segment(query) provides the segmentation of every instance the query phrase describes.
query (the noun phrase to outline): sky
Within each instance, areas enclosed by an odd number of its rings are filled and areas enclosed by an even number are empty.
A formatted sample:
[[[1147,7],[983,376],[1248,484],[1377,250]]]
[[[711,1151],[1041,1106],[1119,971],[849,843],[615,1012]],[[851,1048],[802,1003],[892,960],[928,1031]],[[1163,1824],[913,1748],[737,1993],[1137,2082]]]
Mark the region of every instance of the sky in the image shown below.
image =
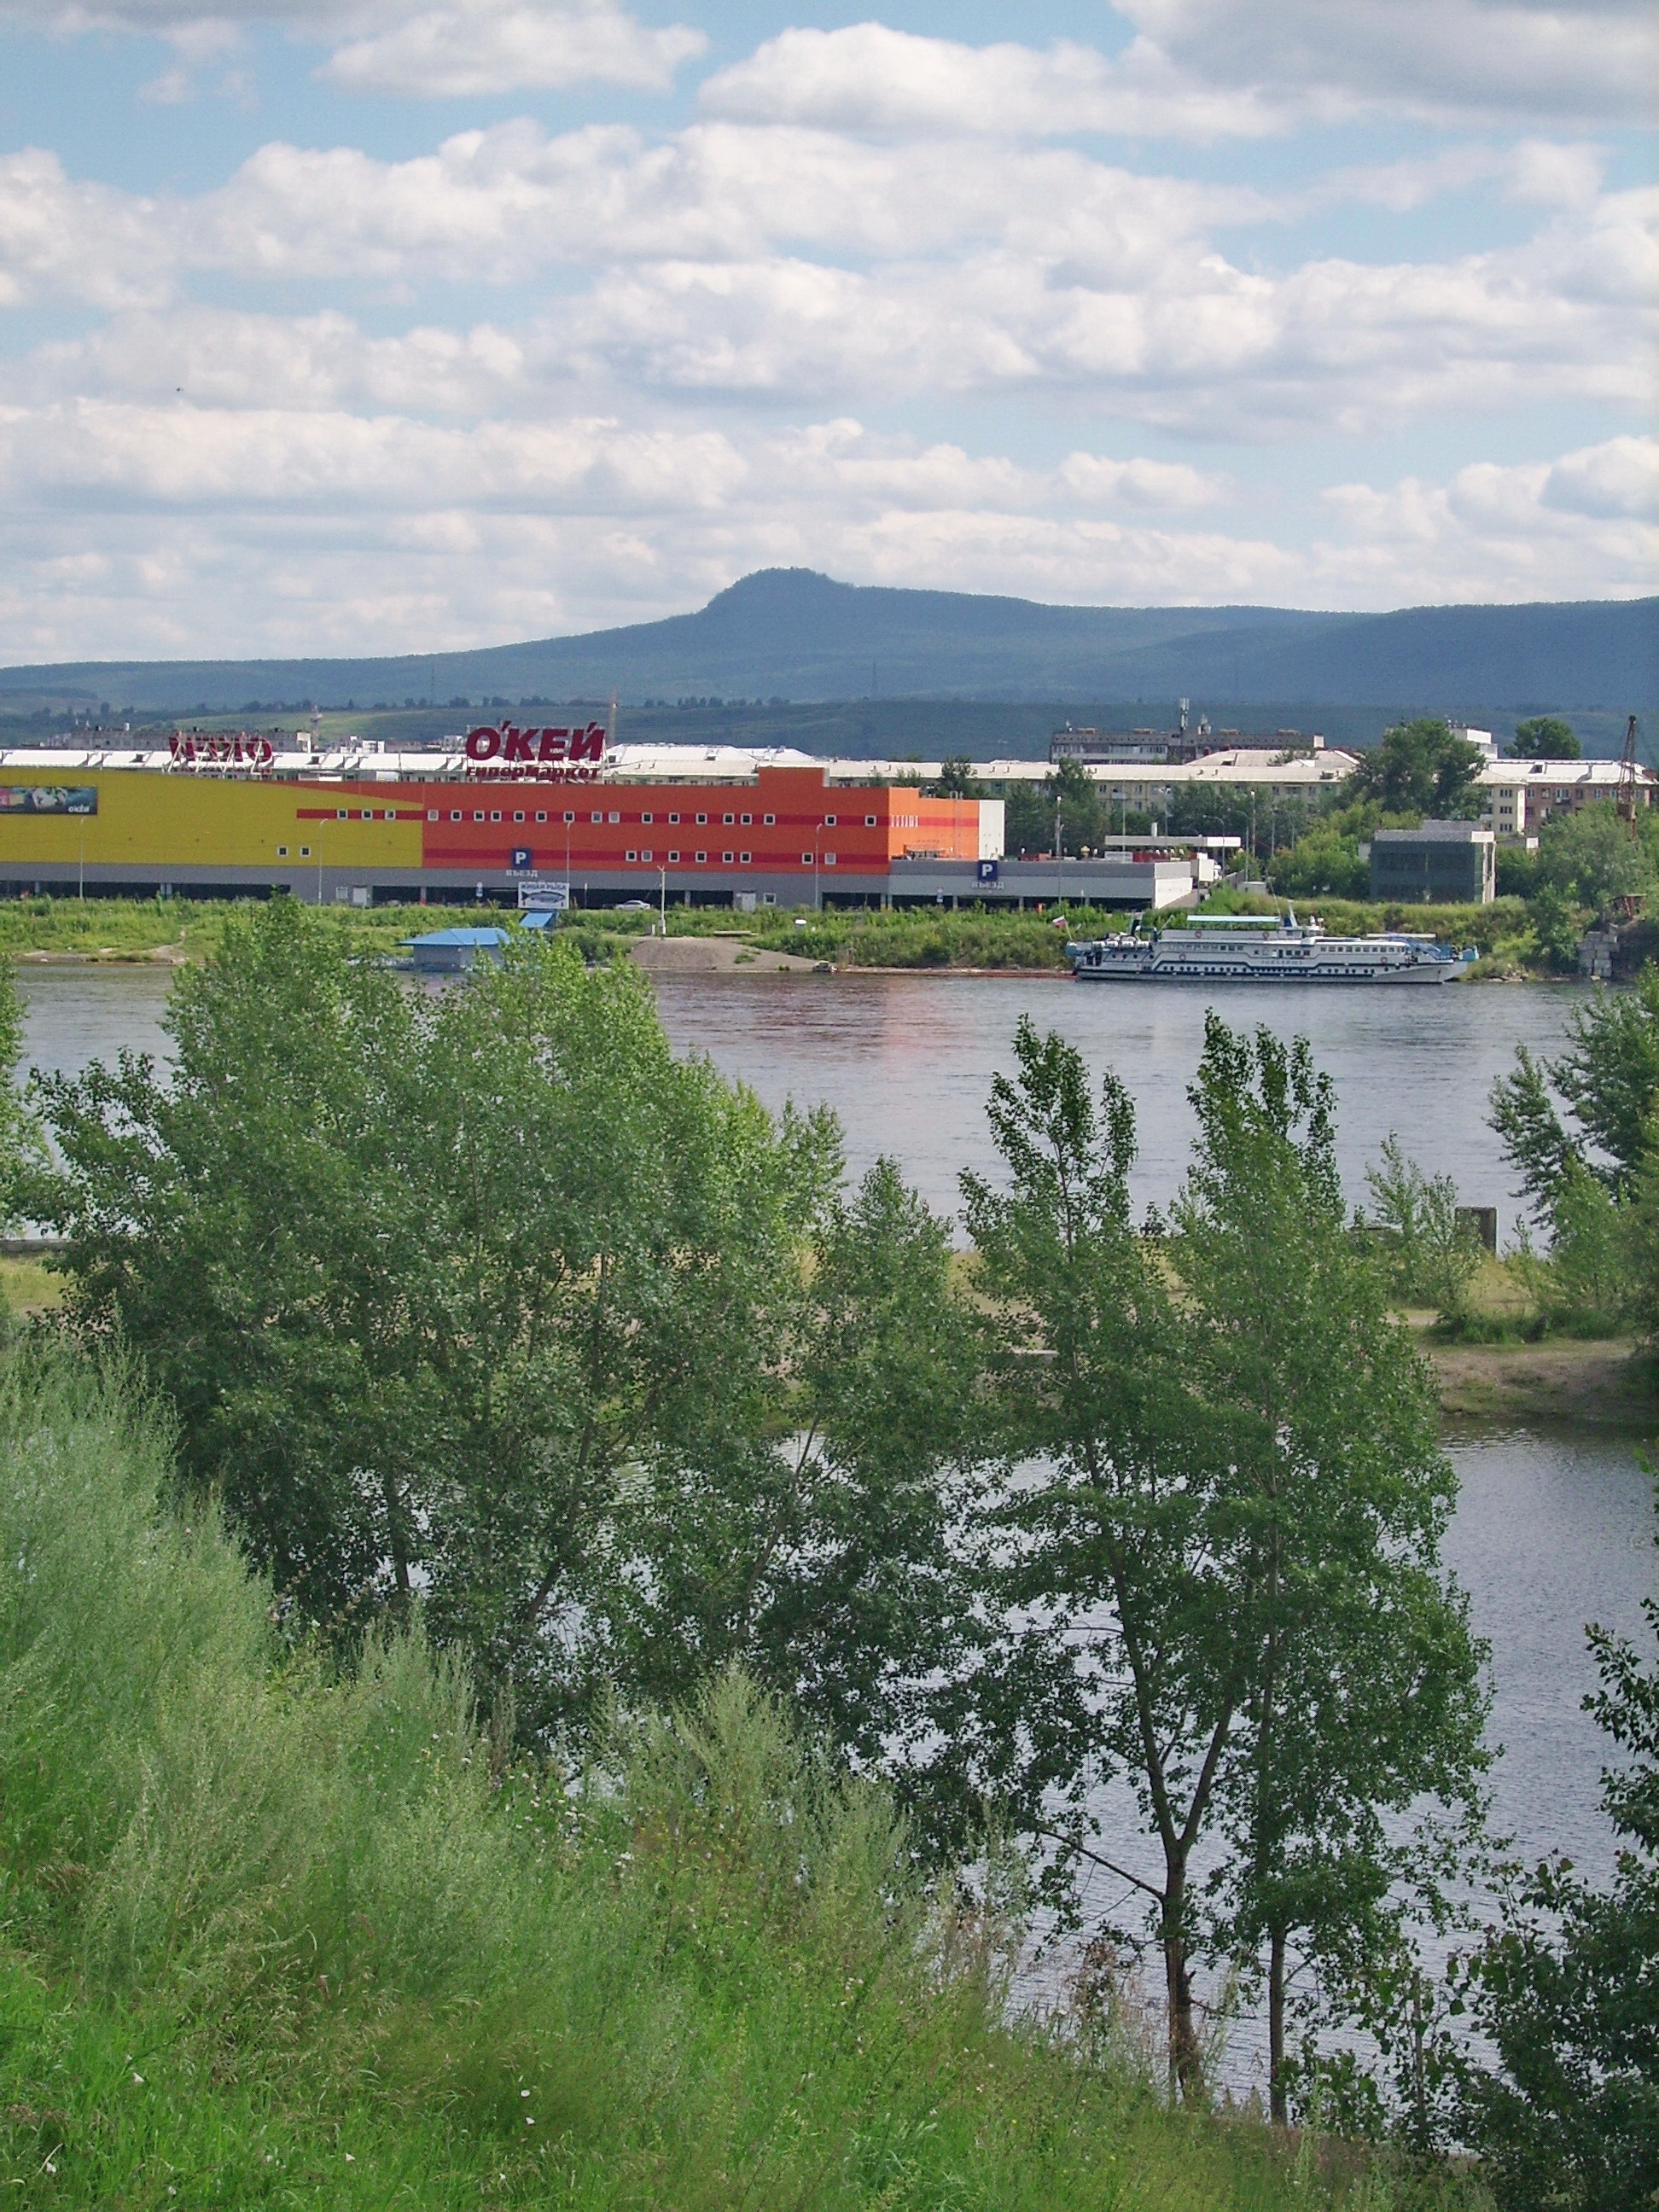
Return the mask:
[[[1165,0],[888,1],[879,14],[760,0],[0,0],[0,660],[429,651],[568,633],[687,611],[756,568],[809,566],[848,581],[995,592],[1070,604],[1266,604],[1318,609],[1634,596],[1659,589],[1657,10],[1638,0]]]

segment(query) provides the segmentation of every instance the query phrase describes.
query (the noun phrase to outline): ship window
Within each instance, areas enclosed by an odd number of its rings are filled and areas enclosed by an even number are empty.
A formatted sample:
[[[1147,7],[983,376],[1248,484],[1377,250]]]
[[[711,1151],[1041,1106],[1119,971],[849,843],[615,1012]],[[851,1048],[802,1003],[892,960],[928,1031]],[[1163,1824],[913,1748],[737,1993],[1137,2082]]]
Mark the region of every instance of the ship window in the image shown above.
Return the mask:
[[[766,813],[763,818],[764,826],[775,826],[777,817],[772,813]]]
[[[302,845],[300,849],[300,857],[307,859],[311,857],[311,848],[307,845]]]
[[[277,857],[285,859],[289,857],[289,849],[287,845],[279,845],[277,848]]]

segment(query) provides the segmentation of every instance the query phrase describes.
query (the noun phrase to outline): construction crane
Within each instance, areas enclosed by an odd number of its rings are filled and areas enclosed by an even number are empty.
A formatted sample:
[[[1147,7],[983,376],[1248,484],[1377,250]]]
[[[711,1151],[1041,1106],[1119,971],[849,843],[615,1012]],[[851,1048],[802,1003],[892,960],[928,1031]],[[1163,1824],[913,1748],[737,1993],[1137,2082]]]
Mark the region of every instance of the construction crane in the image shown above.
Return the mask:
[[[1626,823],[1628,836],[1633,841],[1638,837],[1638,797],[1636,756],[1638,719],[1633,713],[1629,718],[1620,759],[1616,804],[1618,815]]]

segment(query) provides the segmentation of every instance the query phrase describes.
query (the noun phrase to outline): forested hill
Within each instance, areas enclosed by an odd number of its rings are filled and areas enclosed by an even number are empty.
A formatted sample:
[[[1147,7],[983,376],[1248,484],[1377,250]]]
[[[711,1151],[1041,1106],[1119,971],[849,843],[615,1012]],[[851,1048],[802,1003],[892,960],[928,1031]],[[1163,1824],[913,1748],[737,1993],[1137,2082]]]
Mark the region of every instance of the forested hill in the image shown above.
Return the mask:
[[[1428,607],[1379,614],[1322,613],[1260,607],[1139,608],[1053,606],[1011,598],[846,585],[805,569],[773,569],[746,576],[694,613],[617,629],[465,652],[386,658],[65,664],[0,670],[0,702],[108,704],[112,709],[237,711],[253,702],[345,707],[503,697],[667,699],[703,696],[805,700],[921,697],[1016,701],[1192,696],[1195,701],[1364,702],[1464,712],[1584,708],[1640,712],[1659,698],[1659,600]]]

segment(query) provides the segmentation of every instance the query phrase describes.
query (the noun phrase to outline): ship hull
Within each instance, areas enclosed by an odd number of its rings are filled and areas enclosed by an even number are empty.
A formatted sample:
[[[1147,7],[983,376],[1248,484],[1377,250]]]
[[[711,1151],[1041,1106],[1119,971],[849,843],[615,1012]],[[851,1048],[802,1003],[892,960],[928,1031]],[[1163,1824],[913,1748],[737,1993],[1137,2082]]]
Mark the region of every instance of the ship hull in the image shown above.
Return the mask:
[[[1169,963],[1146,967],[1077,965],[1073,970],[1077,981],[1092,983],[1264,984],[1299,988],[1340,986],[1389,985],[1438,986],[1452,981],[1459,972],[1461,963],[1444,961],[1396,967],[1285,969],[1209,963]]]

